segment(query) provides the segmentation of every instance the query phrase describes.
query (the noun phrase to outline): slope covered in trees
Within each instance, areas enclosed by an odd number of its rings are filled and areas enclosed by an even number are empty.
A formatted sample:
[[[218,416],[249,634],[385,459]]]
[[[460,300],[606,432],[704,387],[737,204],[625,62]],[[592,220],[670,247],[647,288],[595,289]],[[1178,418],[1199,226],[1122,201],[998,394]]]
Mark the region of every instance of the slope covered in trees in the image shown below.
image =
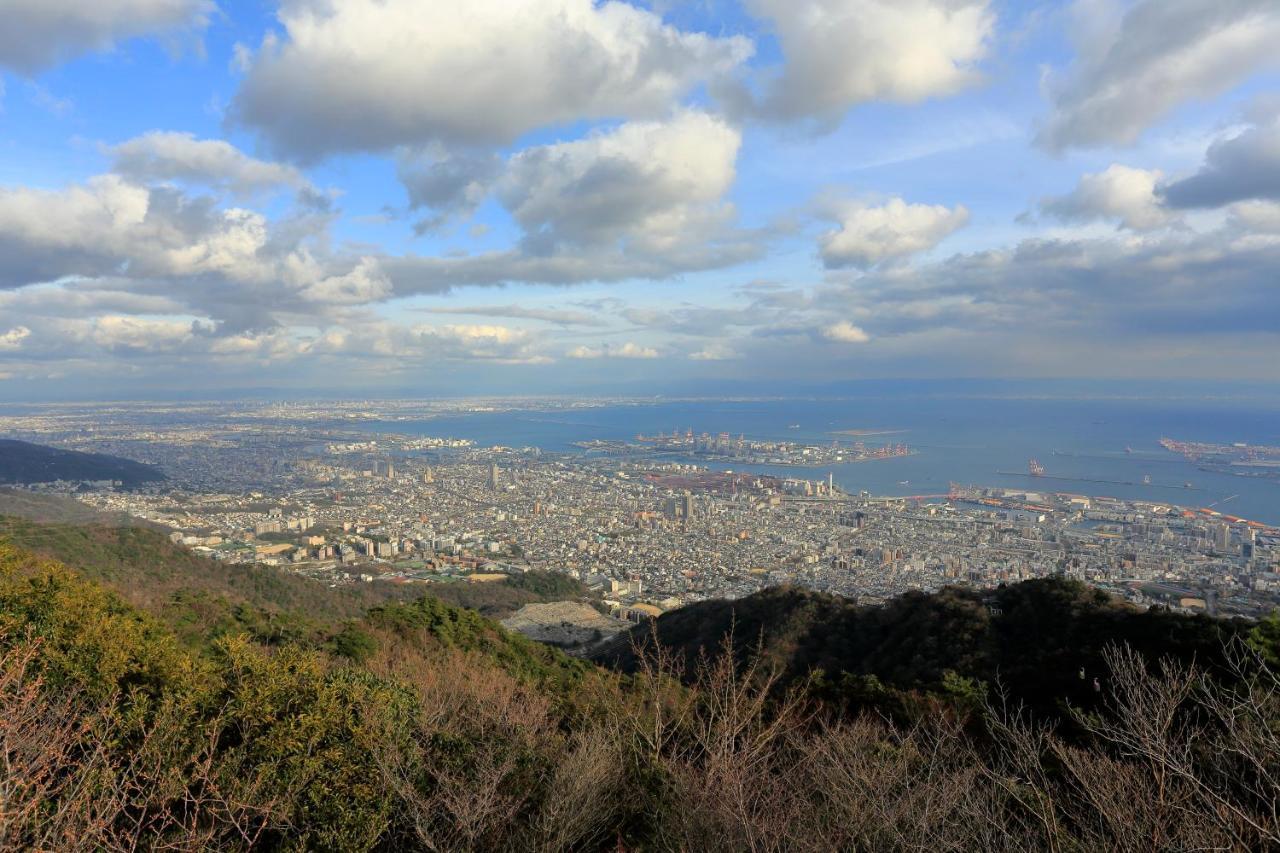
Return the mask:
[[[835,599],[785,589],[741,602],[725,620],[723,602],[659,621],[657,628],[685,644],[622,660],[630,674],[616,674],[513,635],[481,616],[429,597],[380,603],[307,636],[262,636],[242,627],[180,636],[166,607],[127,601],[101,579],[0,540],[0,849],[533,850],[1093,850],[1262,849],[1280,844],[1279,682],[1244,641],[1244,626],[1174,622],[1130,611],[1068,584],[1020,585],[986,597],[955,592],[909,598],[869,612]],[[1003,667],[1048,668],[1097,648],[1101,687],[1087,712],[1053,705],[1073,726],[1066,738],[1039,716],[986,694],[980,683]],[[874,676],[922,698],[909,725],[892,725],[879,713],[859,713],[840,691],[843,673],[862,684]],[[1131,648],[1146,642],[1198,656],[1218,630],[1237,638],[1206,670],[1174,656],[1159,664]],[[716,647],[724,624],[733,625],[735,654],[703,658],[697,645]],[[1266,653],[1277,632],[1271,627],[1246,633]],[[267,607],[251,584],[239,591],[248,607]],[[1099,629],[1134,643],[1103,648]],[[111,571],[116,585],[132,570],[123,556]],[[1025,645],[1039,625],[1054,641]],[[829,669],[820,680],[805,672],[814,663]]]
[[[416,597],[422,588],[382,583],[333,588],[265,565],[219,563],[171,542],[163,528],[127,516],[97,512],[78,501],[0,488],[0,539],[63,563],[116,591],[127,601],[162,618],[188,639],[203,640],[230,631],[245,630],[262,640],[321,636],[344,620],[361,617],[368,608],[390,601]],[[584,598],[587,589],[575,579],[543,572],[531,572],[503,583],[477,584],[459,583],[433,585],[433,594],[444,601],[498,618],[532,602]]]
[[[1089,708],[1098,696],[1093,679],[1104,676],[1106,648],[1124,644],[1152,660],[1168,655],[1221,673],[1225,667],[1224,648],[1253,629],[1250,623],[1179,614],[1161,609],[1142,611],[1091,587],[1068,579],[1049,578],[1008,585],[986,592],[951,587],[935,593],[908,592],[883,606],[861,607],[841,597],[790,587],[773,588],[736,601],[704,601],[666,614],[619,637],[597,654],[597,660],[626,672],[635,671],[641,651],[656,644],[683,661],[685,671],[695,672],[697,657],[718,651],[731,634],[733,653],[740,663],[756,657],[779,671],[781,687],[804,681],[825,698],[854,702],[874,698],[886,687],[902,691],[963,692],[966,682],[996,687],[1039,713],[1051,713],[1065,702]]]
[[[121,481],[125,487],[133,487],[147,483],[163,481],[165,477],[159,470],[149,465],[110,455],[59,449],[12,439],[0,439],[0,484],[25,484],[51,482],[56,480],[75,481]]]

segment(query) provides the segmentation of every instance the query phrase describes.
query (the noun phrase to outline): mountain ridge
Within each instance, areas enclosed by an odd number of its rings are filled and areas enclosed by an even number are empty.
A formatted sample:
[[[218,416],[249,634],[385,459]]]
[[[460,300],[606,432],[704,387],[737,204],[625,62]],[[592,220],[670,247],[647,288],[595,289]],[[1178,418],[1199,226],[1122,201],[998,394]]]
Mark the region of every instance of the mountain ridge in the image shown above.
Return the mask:
[[[119,481],[127,488],[164,481],[167,477],[153,466],[116,456],[56,448],[14,439],[0,438],[0,485],[27,485],[63,481]]]

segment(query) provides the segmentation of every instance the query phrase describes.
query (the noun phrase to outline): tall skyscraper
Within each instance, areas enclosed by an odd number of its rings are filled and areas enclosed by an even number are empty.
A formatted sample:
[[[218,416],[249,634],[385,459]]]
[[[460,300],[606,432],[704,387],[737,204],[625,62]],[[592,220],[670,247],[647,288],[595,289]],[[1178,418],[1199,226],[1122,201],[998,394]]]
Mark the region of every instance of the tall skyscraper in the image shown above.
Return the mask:
[[[497,463],[491,463],[488,478],[488,488],[495,491],[499,488],[499,482],[500,470],[496,464]]]
[[[1229,549],[1231,538],[1231,530],[1229,525],[1225,523],[1219,523],[1214,530],[1214,547],[1220,551],[1225,551]]]

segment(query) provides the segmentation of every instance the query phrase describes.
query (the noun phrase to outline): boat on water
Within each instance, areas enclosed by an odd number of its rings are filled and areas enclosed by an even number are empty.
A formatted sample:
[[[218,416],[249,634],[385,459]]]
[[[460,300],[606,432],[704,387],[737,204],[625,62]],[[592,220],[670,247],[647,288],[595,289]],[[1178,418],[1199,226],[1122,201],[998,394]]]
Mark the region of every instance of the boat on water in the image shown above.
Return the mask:
[[[899,481],[898,485],[907,486],[905,485],[910,485],[910,481],[909,480],[905,480],[903,481]]]

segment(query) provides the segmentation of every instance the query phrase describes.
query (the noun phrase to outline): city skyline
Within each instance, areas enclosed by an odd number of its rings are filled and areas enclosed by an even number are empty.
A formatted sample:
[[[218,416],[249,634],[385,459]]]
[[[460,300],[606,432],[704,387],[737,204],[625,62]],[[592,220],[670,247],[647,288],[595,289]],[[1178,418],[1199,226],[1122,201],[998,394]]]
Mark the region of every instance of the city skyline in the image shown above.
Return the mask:
[[[12,0],[0,51],[0,400],[193,396],[275,389],[336,394],[547,393],[833,385],[875,379],[1011,378],[1276,382],[1280,377],[1280,62],[1280,6],[1258,0],[1023,3],[980,0],[777,0],[596,4],[585,0],[443,3],[286,0],[277,6],[210,0],[105,0],[92,4]]]

